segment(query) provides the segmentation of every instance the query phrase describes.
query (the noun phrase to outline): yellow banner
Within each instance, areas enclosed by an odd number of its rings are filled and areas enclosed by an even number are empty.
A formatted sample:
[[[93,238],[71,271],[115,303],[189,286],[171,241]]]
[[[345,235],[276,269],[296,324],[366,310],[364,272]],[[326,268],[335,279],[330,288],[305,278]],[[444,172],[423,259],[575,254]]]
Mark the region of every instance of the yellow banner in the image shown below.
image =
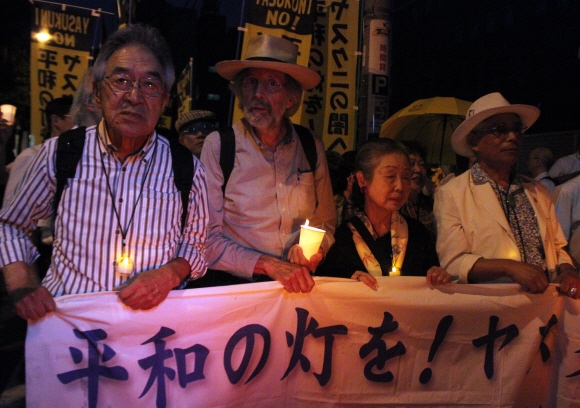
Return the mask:
[[[34,137],[35,144],[42,143],[41,131],[46,125],[43,113],[48,102],[64,95],[73,95],[77,88],[83,75],[89,64],[89,52],[70,50],[34,42],[31,45],[31,59],[30,63],[31,71],[31,133]]]
[[[76,90],[85,71],[89,67],[90,51],[96,27],[98,14],[91,14],[90,10],[78,9],[50,3],[36,2],[32,10],[30,71],[31,87],[31,134],[37,144],[42,142],[41,131],[46,125],[44,115],[44,111],[48,102],[64,95],[73,95]]]
[[[324,108],[311,118],[311,122],[316,124],[323,123],[323,129],[316,129],[316,133],[322,136],[327,150],[334,150],[340,153],[354,149],[356,133],[356,93],[357,65],[358,61],[357,52],[359,33],[359,1],[345,0],[339,2],[327,1],[325,6],[319,1],[320,9],[315,38],[321,45],[316,48],[323,51],[317,56],[326,59],[321,65],[325,67],[324,77]],[[323,114],[323,120],[319,117]]]
[[[178,119],[182,115],[190,111],[191,111],[192,96],[193,72],[192,68],[193,66],[193,58],[190,58],[189,62],[179,77],[177,83],[177,96],[179,104],[178,106],[177,115]]]

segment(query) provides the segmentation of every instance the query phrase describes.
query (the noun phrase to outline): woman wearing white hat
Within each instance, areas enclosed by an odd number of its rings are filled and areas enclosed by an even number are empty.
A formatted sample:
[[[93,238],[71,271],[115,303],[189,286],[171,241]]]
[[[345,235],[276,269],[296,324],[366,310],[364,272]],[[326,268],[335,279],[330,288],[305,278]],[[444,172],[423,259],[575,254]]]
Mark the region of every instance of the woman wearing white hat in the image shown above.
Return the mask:
[[[580,280],[569,256],[563,249],[566,241],[556,217],[553,204],[547,190],[537,182],[525,182],[514,174],[514,167],[518,160],[523,134],[539,117],[540,111],[535,107],[527,105],[511,105],[500,93],[491,93],[476,100],[468,111],[466,120],[456,129],[452,137],[452,147],[459,154],[466,157],[476,156],[476,162],[471,169],[438,189],[434,209],[438,230],[437,249],[441,264],[451,275],[458,275],[460,283],[473,283],[491,281],[511,281],[519,283],[533,293],[542,293],[547,289],[549,282],[560,282],[560,291],[573,298],[577,297]]]

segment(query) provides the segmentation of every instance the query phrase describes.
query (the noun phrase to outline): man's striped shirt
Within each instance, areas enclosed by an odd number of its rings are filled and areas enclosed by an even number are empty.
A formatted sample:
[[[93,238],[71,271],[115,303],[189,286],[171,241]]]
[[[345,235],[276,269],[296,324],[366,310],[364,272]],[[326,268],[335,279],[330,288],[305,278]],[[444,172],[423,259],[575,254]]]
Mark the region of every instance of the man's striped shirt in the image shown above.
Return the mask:
[[[122,252],[122,235],[119,226],[126,231],[127,253],[134,261],[134,274],[158,268],[178,256],[186,259],[191,267],[191,279],[203,276],[207,267],[204,257],[208,217],[205,172],[199,161],[194,156],[194,176],[189,198],[188,218],[182,233],[181,228],[182,202],[180,192],[175,185],[169,141],[155,133],[149,138],[142,150],[121,162],[105,131],[102,121],[100,126],[87,128],[85,146],[74,179],[69,179],[57,209],[52,264],[42,284],[55,296],[111,290],[128,279],[116,273],[115,265]],[[52,202],[56,190],[55,161],[57,137],[45,142],[28,169],[10,205],[0,211],[0,267],[16,261],[32,263],[38,254],[28,236],[38,220],[51,216]],[[115,206],[120,218],[119,223],[115,213]]]

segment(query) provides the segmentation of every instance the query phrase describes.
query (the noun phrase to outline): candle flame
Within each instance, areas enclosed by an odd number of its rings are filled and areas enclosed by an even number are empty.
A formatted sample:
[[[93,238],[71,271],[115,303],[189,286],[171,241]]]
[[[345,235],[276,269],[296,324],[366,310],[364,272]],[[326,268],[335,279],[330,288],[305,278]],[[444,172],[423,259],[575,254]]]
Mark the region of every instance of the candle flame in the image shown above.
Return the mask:
[[[308,226],[309,225],[309,221],[307,218],[306,221],[304,225],[304,226]]]

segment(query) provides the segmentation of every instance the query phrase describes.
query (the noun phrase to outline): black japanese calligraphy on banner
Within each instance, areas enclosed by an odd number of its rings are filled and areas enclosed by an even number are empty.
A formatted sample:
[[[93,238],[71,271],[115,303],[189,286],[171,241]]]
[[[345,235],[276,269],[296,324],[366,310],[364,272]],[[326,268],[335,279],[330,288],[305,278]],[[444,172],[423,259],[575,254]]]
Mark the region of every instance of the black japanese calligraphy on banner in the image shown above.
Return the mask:
[[[380,277],[378,291],[372,291],[362,283],[345,279],[317,278],[312,294],[289,294],[276,282],[171,292],[163,303],[150,311],[134,311],[120,303],[115,293],[76,295],[57,298],[57,312],[29,327],[26,346],[27,402],[31,406],[209,406],[230,406],[242,400],[248,406],[334,406],[338,405],[489,406],[580,406],[580,302],[558,294],[553,285],[542,295],[525,294],[516,284],[475,285],[450,284],[433,289],[420,277]]]
[[[280,29],[300,35],[311,35],[314,21],[315,4],[316,0],[250,0],[248,6],[248,23],[270,29]]]
[[[36,143],[41,142],[40,134],[42,128],[46,126],[43,113],[47,103],[53,99],[65,95],[73,95],[85,70],[88,68],[92,43],[97,29],[99,15],[87,10],[69,7],[63,9],[63,5],[40,2],[35,2],[32,9],[31,24],[31,57],[30,61],[31,97],[31,131]]]

